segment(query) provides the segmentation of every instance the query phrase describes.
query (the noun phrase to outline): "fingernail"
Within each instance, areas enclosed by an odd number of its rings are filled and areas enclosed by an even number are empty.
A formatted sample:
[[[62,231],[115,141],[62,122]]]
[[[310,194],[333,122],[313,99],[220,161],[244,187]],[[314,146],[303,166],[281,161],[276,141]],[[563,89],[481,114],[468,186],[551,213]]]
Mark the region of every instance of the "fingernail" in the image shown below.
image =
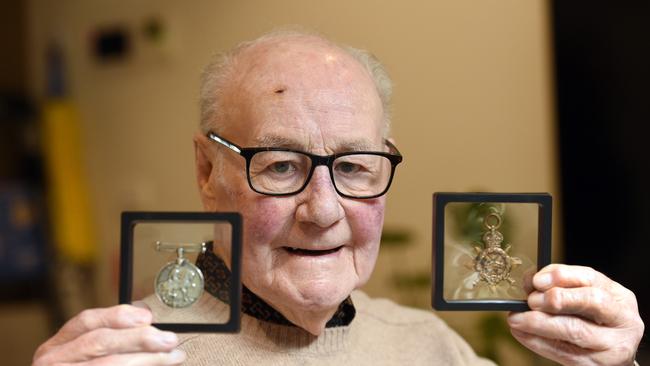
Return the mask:
[[[542,290],[546,289],[551,286],[552,281],[552,277],[550,273],[543,273],[534,277],[533,282],[534,286],[538,289],[542,289]]]
[[[540,292],[535,292],[531,294],[530,294],[528,298],[528,304],[531,309],[538,309],[542,307],[544,300],[544,294]]]
[[[186,356],[185,352],[179,349],[175,349],[170,352],[169,357],[170,355],[170,362],[177,363],[185,362]]]
[[[507,318],[508,323],[511,325],[517,325],[521,323],[522,323],[524,315],[522,314],[524,313],[511,313]]]
[[[175,333],[169,332],[162,332],[159,336],[159,341],[166,345],[176,345],[178,342],[178,338]]]

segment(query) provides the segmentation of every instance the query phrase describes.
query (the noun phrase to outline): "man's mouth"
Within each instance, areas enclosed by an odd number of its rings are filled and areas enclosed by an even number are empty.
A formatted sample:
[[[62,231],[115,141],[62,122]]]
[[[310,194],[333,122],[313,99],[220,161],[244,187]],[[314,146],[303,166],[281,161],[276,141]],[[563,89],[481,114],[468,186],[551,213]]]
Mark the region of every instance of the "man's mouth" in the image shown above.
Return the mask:
[[[321,250],[304,249],[293,247],[283,247],[287,252],[294,255],[307,256],[320,256],[334,253],[339,251],[344,246],[339,246],[331,249]]]

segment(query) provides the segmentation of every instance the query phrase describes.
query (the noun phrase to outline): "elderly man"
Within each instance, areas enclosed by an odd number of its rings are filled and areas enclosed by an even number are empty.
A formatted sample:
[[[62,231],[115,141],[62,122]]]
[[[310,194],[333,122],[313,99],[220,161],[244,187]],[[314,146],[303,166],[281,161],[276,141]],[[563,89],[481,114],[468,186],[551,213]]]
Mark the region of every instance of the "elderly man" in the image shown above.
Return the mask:
[[[317,35],[279,31],[243,44],[208,66],[203,76],[201,133],[195,135],[197,178],[202,201],[206,211],[239,211],[244,217],[243,283],[248,300],[244,302],[241,334],[195,334],[178,336],[150,327],[156,304],[149,302],[152,310],[128,305],[83,311],[36,351],[34,365],[81,363],[92,365],[118,364],[167,365],[183,363],[195,365],[234,364],[370,364],[487,365],[491,362],[479,359],[465,342],[431,312],[405,308],[388,301],[371,299],[356,290],[368,280],[377,257],[384,214],[385,194],[401,157],[389,138],[390,81],[379,63],[366,52],[336,45]],[[632,365],[643,330],[634,294],[590,268],[552,265],[534,275],[528,300],[532,311],[511,314],[508,319],[514,337],[533,351],[566,365]],[[204,296],[199,305],[207,319],[224,304],[216,296]],[[218,246],[200,260],[211,260],[227,269],[228,251]]]

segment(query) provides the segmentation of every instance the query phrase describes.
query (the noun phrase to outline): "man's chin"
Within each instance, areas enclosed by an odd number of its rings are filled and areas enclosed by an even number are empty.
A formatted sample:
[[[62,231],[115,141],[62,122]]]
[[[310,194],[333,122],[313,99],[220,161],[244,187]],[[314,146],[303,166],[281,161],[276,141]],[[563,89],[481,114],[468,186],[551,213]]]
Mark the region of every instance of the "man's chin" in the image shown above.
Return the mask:
[[[348,291],[343,291],[338,287],[335,291],[320,287],[320,291],[314,288],[310,288],[303,291],[297,296],[292,296],[288,302],[277,307],[289,321],[315,335],[319,335],[325,327],[325,324],[330,320],[337,310],[342,302],[349,296],[352,290]]]
[[[279,290],[273,294],[272,306],[278,310],[289,320],[313,333],[314,329],[319,327],[314,324],[324,324],[330,320],[340,305],[351,293],[354,287],[337,281],[329,281],[327,282],[320,281],[310,284],[304,283],[300,286],[291,288],[284,288]],[[309,329],[306,326],[306,322],[310,324]]]
[[[353,289],[346,286],[337,287],[335,284],[334,286],[315,286],[302,292],[299,300],[302,304],[301,307],[307,311],[325,311],[329,309],[336,309],[349,296]]]

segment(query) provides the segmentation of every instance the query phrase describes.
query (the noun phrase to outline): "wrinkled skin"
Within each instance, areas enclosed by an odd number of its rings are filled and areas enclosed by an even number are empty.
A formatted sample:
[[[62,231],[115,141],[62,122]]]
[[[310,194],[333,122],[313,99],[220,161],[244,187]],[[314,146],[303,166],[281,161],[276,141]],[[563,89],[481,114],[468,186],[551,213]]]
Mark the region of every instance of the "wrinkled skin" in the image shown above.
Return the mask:
[[[186,358],[185,352],[174,348],[178,346],[179,339],[174,333],[161,331],[151,326],[152,320],[152,313],[147,309],[129,305],[119,305],[109,308],[85,310],[67,322],[55,335],[40,346],[35,352],[33,366],[41,366],[79,364],[92,366],[127,365],[149,365],[153,366],[180,365]]]
[[[553,264],[544,268],[527,281],[529,294],[528,301],[531,311],[510,314],[508,320],[513,336],[526,347],[541,355],[564,365],[585,365],[629,366],[633,364],[636,351],[644,332],[644,324],[639,315],[636,297],[632,292],[598,272],[588,267]]]

